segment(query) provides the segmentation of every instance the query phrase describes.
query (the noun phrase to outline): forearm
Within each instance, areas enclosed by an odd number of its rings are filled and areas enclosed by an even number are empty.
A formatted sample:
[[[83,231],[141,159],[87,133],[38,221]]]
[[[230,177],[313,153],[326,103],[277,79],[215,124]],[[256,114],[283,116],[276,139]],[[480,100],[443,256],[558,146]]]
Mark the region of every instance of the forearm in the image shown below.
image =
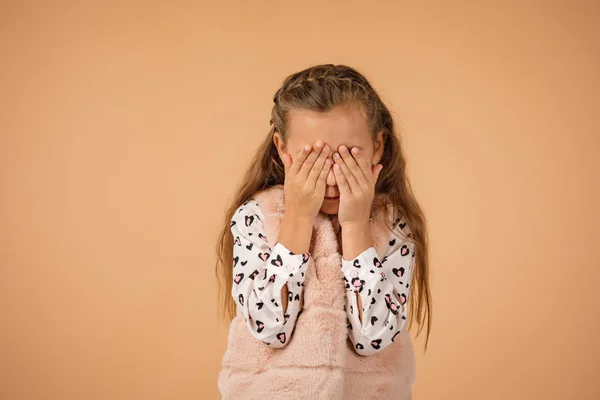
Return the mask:
[[[343,259],[348,261],[355,258],[365,250],[373,246],[370,224],[368,220],[365,222],[342,226],[342,243]]]
[[[296,254],[282,243],[269,244],[262,225],[263,213],[256,202],[247,202],[238,209],[232,218],[231,231],[234,239],[233,250],[233,284],[231,293],[252,335],[273,347],[283,347],[291,335],[298,311],[302,306],[302,285],[309,259],[309,253],[300,253]],[[285,222],[283,232],[291,231],[301,224]],[[294,246],[293,241],[285,240]]]
[[[348,332],[349,336],[357,351],[361,355],[371,355],[384,349],[394,341],[395,335],[405,327],[407,315],[407,308],[399,303],[397,294],[394,290],[392,283],[387,279],[374,278],[366,283],[361,293],[355,293],[356,296],[348,296],[346,309],[351,311],[347,314],[351,328]],[[359,320],[361,299],[365,307]],[[357,347],[358,342],[362,345]],[[355,294],[349,292],[348,295]]]
[[[407,305],[415,259],[413,245],[409,243],[399,242],[399,237],[395,235],[392,243],[382,260],[374,247],[369,248],[352,260],[343,260],[342,269],[346,281],[347,297],[346,309],[348,314],[349,324],[349,335],[358,353],[364,355],[369,355],[382,350],[394,341],[397,335],[404,329],[408,315],[408,309]]]
[[[373,245],[372,240],[370,225],[368,221],[359,224],[347,225],[342,227],[342,236],[343,258],[348,261],[353,259]],[[360,296],[356,292],[359,319],[362,323],[362,304]]]
[[[314,218],[305,218],[293,216],[285,213],[280,226],[278,241],[295,254],[301,254],[308,253],[312,236]]]
[[[313,225],[314,219],[302,218],[295,217],[285,213],[280,226],[280,231],[278,241],[288,248],[288,249],[296,254],[301,254],[308,253],[312,236]],[[287,310],[288,298],[288,293],[289,293],[287,285],[283,285],[281,292],[282,305],[284,312]]]

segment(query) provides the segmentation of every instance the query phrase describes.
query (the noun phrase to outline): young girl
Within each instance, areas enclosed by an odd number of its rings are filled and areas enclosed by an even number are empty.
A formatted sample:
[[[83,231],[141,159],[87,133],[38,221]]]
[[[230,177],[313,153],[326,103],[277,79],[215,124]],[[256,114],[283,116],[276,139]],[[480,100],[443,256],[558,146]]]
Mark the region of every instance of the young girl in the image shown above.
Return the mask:
[[[416,376],[412,339],[407,335],[409,311],[419,324],[418,336],[427,317],[426,351],[431,325],[431,298],[428,279],[428,250],[425,218],[412,192],[406,173],[406,163],[390,112],[364,76],[348,66],[327,64],[312,67],[289,76],[274,96],[270,132],[258,151],[228,212],[218,245],[217,275],[220,280],[221,308],[232,320],[218,385],[224,399],[353,399],[412,398],[411,389]]]

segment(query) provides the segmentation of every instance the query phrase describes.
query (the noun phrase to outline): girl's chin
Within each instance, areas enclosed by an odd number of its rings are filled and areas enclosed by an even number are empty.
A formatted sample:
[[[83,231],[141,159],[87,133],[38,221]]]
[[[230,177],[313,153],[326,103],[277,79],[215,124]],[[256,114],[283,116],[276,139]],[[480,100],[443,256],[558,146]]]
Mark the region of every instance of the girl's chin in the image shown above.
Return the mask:
[[[336,204],[326,204],[330,202],[324,202],[320,210],[322,213],[330,215],[334,215],[338,214],[339,205],[335,202],[334,203]]]

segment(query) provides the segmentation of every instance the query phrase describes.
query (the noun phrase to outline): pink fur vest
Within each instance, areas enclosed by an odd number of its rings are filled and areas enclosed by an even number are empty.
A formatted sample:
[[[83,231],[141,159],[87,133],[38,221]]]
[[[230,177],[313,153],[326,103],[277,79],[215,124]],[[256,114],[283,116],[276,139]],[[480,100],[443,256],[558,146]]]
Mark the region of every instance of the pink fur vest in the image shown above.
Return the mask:
[[[248,399],[322,399],[326,400],[383,399],[390,398],[408,400],[412,399],[412,385],[415,380],[415,359],[412,339],[406,330],[401,331],[394,343],[375,355],[361,356],[356,353],[347,335],[345,303],[346,290],[344,286],[338,242],[331,220],[326,214],[319,213],[315,220],[310,248],[311,255],[304,284],[304,303],[290,341],[285,348],[274,349],[255,339],[248,330],[243,317],[239,311],[231,323],[228,339],[228,347],[223,357],[218,383],[223,399],[243,400]],[[283,185],[278,185],[257,193],[254,197],[265,217],[263,224],[268,241],[272,246],[277,242],[280,222],[284,212]],[[374,246],[382,259],[388,242],[389,232],[383,223],[384,212],[371,213],[371,228]],[[391,216],[391,209],[387,208],[387,219]]]

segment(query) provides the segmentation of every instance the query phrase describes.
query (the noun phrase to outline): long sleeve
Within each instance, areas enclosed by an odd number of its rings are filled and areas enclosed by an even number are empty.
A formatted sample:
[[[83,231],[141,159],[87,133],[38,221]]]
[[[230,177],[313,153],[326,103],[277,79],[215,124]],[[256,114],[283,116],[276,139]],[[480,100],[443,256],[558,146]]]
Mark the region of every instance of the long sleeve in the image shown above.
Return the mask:
[[[366,356],[374,354],[382,350],[393,342],[397,334],[405,327],[408,311],[407,307],[415,259],[415,248],[407,224],[403,220],[397,219],[391,235],[385,256],[380,260],[375,248],[371,246],[351,261],[342,259],[342,270],[344,275],[347,292],[346,313],[347,311],[349,336],[357,353]],[[362,324],[359,317],[356,292],[360,297],[362,304]]]
[[[271,249],[264,234],[262,222],[263,215],[256,201],[250,200],[238,208],[231,220],[231,231],[234,239],[233,260],[233,285],[231,294],[244,317],[251,334],[257,339],[274,348],[284,347],[289,342],[298,316],[301,310],[300,306],[306,270],[310,253],[295,254],[278,241]],[[282,307],[281,292],[283,285],[288,286],[288,304],[285,314]]]

